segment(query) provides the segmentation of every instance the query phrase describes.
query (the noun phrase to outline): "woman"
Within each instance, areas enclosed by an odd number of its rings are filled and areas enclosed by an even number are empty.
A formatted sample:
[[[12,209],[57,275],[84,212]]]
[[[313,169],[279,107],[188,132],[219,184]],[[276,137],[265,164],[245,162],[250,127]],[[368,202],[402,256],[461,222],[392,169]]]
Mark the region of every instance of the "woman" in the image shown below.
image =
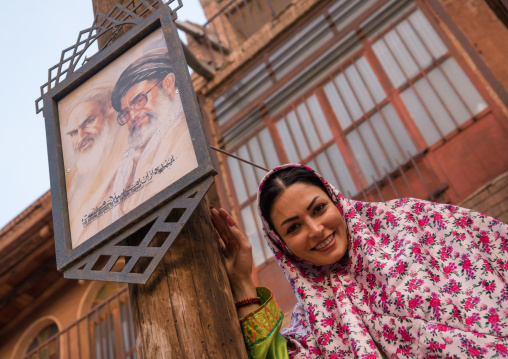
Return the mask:
[[[508,357],[508,288],[506,284],[508,265],[508,227],[497,220],[467,209],[414,199],[402,199],[379,203],[361,202],[347,199],[310,168],[299,165],[284,165],[266,174],[260,186],[258,202],[266,239],[292,287],[298,302],[292,313],[291,327],[280,331],[281,314],[267,288],[255,288],[251,277],[252,259],[250,244],[226,211],[211,209],[212,219],[219,234],[225,257],[225,263],[250,358],[349,358],[412,357],[423,358]]]

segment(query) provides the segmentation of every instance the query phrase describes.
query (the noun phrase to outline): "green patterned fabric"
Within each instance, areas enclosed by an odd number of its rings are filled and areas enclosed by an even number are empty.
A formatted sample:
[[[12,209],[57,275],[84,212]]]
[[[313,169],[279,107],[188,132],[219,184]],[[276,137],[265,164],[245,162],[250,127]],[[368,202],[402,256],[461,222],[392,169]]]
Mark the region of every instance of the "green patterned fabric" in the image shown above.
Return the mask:
[[[262,287],[257,287],[257,294],[261,301],[260,307],[256,310],[250,313],[240,320],[241,326],[249,357],[253,359],[284,359],[288,358],[287,345],[286,339],[279,333],[283,318],[283,314],[276,303],[269,289]]]

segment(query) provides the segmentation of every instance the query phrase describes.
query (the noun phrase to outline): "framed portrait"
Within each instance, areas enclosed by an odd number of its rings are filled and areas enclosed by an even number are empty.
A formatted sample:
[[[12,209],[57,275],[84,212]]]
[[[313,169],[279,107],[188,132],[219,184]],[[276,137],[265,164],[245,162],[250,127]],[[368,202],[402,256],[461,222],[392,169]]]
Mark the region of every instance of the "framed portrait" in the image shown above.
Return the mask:
[[[210,151],[199,108],[171,12],[165,5],[161,7],[108,47],[95,55],[83,66],[49,91],[44,97],[44,115],[46,123],[58,270],[64,270],[83,261],[85,257],[93,253],[97,257],[104,243],[132,234],[155,211],[172,201],[187,190],[215,173],[211,160]]]

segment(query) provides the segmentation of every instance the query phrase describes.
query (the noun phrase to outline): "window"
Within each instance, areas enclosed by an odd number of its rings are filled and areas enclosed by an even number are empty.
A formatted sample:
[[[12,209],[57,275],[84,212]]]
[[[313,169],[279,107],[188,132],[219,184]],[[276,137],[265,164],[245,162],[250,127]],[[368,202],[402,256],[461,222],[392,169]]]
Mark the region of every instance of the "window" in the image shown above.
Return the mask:
[[[384,70],[388,76],[393,87],[400,90],[400,96],[403,102],[427,144],[429,146],[440,140],[468,120],[474,117],[487,108],[487,104],[454,58],[450,57],[448,49],[428,21],[420,11],[416,11],[409,16],[375,42],[372,47]]]
[[[255,199],[259,183],[266,173],[245,163],[241,162],[234,158],[228,157],[228,164],[235,190],[236,197],[245,231],[248,238],[252,245],[255,265],[258,265],[266,261],[272,254],[262,237],[260,220],[256,210],[257,203]],[[238,147],[234,154],[244,159],[266,168],[273,168],[280,164],[275,147],[268,129],[264,128],[260,132],[248,139],[246,143]]]
[[[53,340],[47,341],[52,337],[58,333],[58,328],[55,323],[51,323],[43,328],[32,341],[29,346],[26,354],[28,359],[54,359],[58,358],[58,351],[57,338]],[[36,351],[33,350],[37,349]],[[33,353],[30,352],[34,351]]]

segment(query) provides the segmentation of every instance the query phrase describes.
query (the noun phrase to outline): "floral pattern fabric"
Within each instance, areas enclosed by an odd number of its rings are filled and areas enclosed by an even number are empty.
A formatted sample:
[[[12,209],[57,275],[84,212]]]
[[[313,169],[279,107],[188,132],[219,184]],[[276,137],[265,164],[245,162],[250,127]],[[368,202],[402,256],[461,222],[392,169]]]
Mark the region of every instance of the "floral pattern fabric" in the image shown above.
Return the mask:
[[[290,358],[353,358],[372,359],[381,357],[380,349],[389,358],[474,358],[479,357],[508,358],[508,226],[490,217],[468,209],[409,198],[377,203],[360,202],[346,198],[316,173],[321,179],[346,221],[349,241],[347,258],[328,266],[315,266],[293,255],[284,243],[262,217],[265,236],[278,262],[290,283],[298,300],[291,319],[291,326],[281,332],[286,338]],[[282,168],[302,165],[286,165],[277,168],[267,174],[260,186],[260,192],[266,179]]]

